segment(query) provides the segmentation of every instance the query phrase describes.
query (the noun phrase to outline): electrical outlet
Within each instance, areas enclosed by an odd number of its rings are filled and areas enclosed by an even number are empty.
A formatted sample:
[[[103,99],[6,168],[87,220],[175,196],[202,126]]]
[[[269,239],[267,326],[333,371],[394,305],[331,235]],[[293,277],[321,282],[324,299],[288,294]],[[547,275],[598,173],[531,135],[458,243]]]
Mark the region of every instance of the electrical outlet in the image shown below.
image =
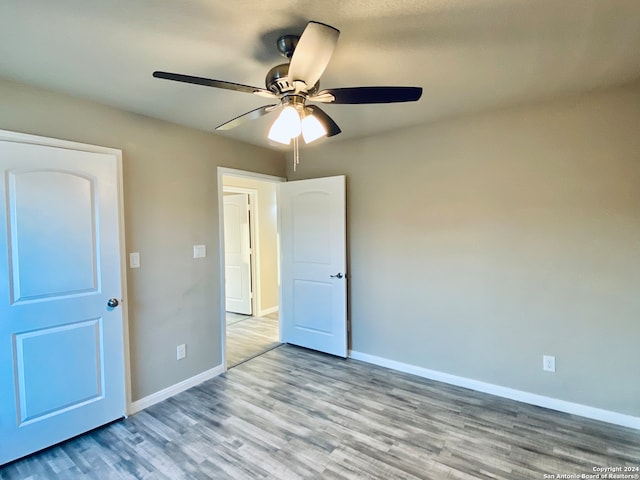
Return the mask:
[[[184,344],[182,344],[177,346],[177,351],[176,349],[177,355],[177,360],[180,360],[185,358],[186,356],[186,345]]]
[[[547,355],[543,355],[543,369],[544,371],[555,372],[556,370],[555,360],[555,356]]]

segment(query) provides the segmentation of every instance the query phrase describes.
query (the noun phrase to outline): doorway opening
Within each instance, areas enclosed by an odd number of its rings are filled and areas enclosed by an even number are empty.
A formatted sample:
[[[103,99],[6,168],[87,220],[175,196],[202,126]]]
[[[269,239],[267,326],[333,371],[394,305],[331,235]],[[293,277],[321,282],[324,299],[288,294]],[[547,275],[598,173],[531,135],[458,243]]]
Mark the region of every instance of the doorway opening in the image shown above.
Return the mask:
[[[279,319],[279,304],[280,300],[278,234],[277,184],[285,180],[283,178],[219,167],[218,172],[218,183],[220,214],[221,261],[224,265],[222,283],[222,352],[225,369],[231,368],[274,348],[281,344],[281,331]]]

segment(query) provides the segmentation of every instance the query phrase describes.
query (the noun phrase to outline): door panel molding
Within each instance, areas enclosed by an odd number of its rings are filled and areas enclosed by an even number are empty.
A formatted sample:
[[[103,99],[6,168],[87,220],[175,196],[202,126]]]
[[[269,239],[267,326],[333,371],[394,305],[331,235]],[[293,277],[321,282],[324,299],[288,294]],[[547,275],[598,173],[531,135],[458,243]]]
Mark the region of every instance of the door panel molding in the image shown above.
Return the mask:
[[[31,169],[13,169],[7,172],[7,194],[8,236],[10,256],[9,275],[11,299],[11,304],[50,299],[100,291],[97,259],[100,246],[98,240],[95,205],[97,204],[95,178],[60,169]],[[54,277],[43,277],[37,273],[45,268],[64,272],[72,261],[80,256],[86,257],[82,263],[87,265],[87,271],[80,273],[81,284],[61,284],[72,279],[72,275],[61,275]],[[60,186],[56,196],[67,194],[67,198],[53,207],[60,211],[75,210],[72,214],[54,217],[47,213],[54,198],[39,198],[46,186],[55,184]],[[87,244],[79,244],[76,240],[78,233],[66,227],[83,217],[84,221],[83,229],[91,241]],[[51,251],[52,245],[62,244],[73,245],[68,252]],[[44,228],[49,232],[47,237],[29,235],[36,228]],[[86,198],[85,202],[77,202],[71,195],[79,190]],[[17,199],[31,198],[28,208],[19,208]],[[28,273],[36,274],[30,279]],[[22,258],[19,262],[18,255]]]
[[[104,352],[103,317],[58,326],[18,333],[14,336],[14,349],[16,353],[16,383],[18,387],[19,413],[19,426],[25,426],[67,412],[103,398],[105,388],[104,367]],[[50,357],[48,369],[51,374],[43,379],[30,373],[38,367],[39,355],[45,348],[58,350],[58,354]],[[79,351],[64,348],[74,336],[84,336],[87,346]],[[32,394],[38,390],[53,391],[53,384],[65,383],[65,389],[58,395],[48,395],[44,397]],[[69,361],[62,364],[59,360],[64,358]]]

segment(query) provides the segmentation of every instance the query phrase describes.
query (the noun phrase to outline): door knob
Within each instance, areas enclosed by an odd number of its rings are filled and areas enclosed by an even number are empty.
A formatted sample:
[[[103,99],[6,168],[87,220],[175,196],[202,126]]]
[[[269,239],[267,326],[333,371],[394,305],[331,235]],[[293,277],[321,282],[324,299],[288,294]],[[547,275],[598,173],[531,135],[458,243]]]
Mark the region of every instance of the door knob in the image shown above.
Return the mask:
[[[336,278],[340,279],[343,278],[343,274],[341,273],[339,273],[335,275],[330,275],[331,278]]]
[[[107,307],[112,308],[114,308],[118,306],[119,305],[119,301],[115,298],[110,298],[107,302]]]

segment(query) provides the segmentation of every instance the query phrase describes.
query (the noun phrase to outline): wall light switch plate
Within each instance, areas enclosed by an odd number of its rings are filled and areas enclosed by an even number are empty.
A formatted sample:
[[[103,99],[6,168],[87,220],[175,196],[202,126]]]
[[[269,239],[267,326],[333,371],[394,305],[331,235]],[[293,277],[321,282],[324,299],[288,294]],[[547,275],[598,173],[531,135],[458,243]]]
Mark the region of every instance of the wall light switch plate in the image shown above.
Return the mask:
[[[206,257],[206,245],[194,245],[193,248],[193,258],[202,258]]]
[[[140,253],[138,252],[134,252],[129,254],[129,264],[130,268],[140,268]]]

